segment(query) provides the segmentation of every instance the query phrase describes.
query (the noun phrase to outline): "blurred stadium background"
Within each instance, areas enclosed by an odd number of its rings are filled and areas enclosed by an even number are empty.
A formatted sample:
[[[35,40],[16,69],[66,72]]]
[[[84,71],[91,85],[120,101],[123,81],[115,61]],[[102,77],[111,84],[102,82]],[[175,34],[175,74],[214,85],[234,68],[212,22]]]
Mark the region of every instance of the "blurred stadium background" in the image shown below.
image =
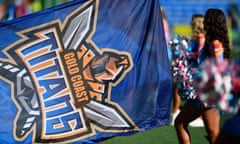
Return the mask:
[[[170,29],[171,36],[174,34],[178,34],[183,35],[187,37],[191,37],[191,30],[190,26],[191,16],[194,14],[203,14],[204,16],[205,11],[209,8],[218,8],[223,10],[228,20],[229,32],[229,36],[232,44],[233,50],[233,58],[240,53],[240,38],[239,40],[240,34],[240,5],[239,0],[158,0],[165,10]],[[7,8],[8,15],[8,19],[11,19],[22,16],[48,8],[70,1],[71,0],[0,0],[0,6],[4,4]],[[1,13],[1,6],[0,8],[0,15]],[[4,21],[3,20],[0,19],[0,21]]]
[[[184,35],[185,36],[190,37],[191,35],[191,29],[190,24],[191,18],[193,14],[200,14],[204,15],[207,9],[212,8],[217,8],[223,10],[226,16],[228,21],[229,33],[229,37],[231,41],[232,47],[232,57],[235,57],[240,54],[240,4],[238,0],[180,0],[159,0],[162,7],[163,6],[164,7],[167,17],[168,22],[169,24],[171,35],[176,34]]]

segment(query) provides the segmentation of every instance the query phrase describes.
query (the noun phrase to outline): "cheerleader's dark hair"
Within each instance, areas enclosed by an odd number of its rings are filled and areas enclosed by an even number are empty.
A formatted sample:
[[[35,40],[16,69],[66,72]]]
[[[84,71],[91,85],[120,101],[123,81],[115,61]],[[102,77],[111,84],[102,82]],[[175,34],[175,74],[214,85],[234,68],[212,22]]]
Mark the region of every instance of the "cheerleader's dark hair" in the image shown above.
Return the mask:
[[[204,49],[206,57],[211,57],[212,55],[209,48],[210,48],[210,43],[215,40],[219,40],[222,44],[224,48],[224,58],[229,59],[230,57],[230,46],[228,34],[227,23],[226,18],[222,10],[218,9],[211,8],[207,10],[204,17],[204,29],[206,33],[206,39]]]

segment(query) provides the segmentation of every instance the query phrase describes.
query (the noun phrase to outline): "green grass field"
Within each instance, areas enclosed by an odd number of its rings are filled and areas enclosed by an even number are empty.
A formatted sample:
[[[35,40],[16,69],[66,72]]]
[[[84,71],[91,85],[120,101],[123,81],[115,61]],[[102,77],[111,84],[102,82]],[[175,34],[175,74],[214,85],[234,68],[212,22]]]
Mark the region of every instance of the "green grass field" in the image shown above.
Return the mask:
[[[142,132],[136,134],[131,136],[127,136],[115,137],[111,139],[106,140],[100,143],[101,144],[176,144],[178,143],[177,138],[174,127],[170,126],[163,126],[161,127],[160,127],[149,130]],[[208,144],[208,142],[206,138],[205,139],[206,133],[203,127],[199,127],[201,128],[189,128],[191,134],[192,140],[192,144]]]
[[[167,125],[165,126],[164,126],[141,132],[138,133],[130,136],[118,136],[101,142],[100,144],[178,144],[177,136],[175,130],[173,126]],[[208,144],[208,142],[206,138],[206,133],[204,127],[189,127],[189,129],[191,136],[191,143],[194,144]],[[221,125],[224,123],[229,116],[223,115],[222,114],[221,121]]]

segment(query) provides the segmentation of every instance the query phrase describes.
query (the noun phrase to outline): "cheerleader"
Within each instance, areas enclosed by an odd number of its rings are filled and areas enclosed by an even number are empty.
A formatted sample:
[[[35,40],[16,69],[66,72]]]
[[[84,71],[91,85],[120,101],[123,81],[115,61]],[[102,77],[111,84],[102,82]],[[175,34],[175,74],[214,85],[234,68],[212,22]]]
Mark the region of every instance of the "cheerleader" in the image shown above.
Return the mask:
[[[193,99],[189,99],[185,104],[179,115],[177,117],[175,121],[175,129],[178,137],[179,143],[184,144],[190,144],[190,134],[187,128],[190,122],[194,120],[200,116],[202,116],[207,134],[208,134],[209,144],[215,144],[217,137],[219,133],[220,121],[220,115],[218,111],[213,107],[215,106],[207,105],[207,106],[202,102],[197,98]],[[206,40],[203,48],[201,51],[200,55],[204,55],[199,57],[199,63],[203,63],[204,60],[208,58],[215,58],[219,63],[225,59],[229,59],[230,55],[230,50],[228,34],[227,27],[226,19],[224,14],[221,10],[217,9],[213,9],[211,8],[206,11],[204,18],[204,27]]]

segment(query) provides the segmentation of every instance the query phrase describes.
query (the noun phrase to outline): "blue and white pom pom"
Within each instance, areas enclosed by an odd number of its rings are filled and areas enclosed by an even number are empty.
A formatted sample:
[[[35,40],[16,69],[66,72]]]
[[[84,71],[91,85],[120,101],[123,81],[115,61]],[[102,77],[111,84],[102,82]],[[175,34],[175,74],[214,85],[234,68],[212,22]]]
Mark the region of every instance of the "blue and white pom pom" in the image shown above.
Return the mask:
[[[192,75],[193,71],[192,69],[194,69],[187,64],[189,63],[187,57],[189,52],[188,51],[188,43],[186,39],[185,38],[178,35],[176,35],[171,39],[169,44],[172,50],[172,63],[171,61],[172,69],[172,73],[174,82],[177,84],[178,92],[182,99],[193,99],[196,97],[195,92],[195,88],[193,84],[193,79]]]
[[[200,100],[207,106],[215,107],[217,109],[224,112],[229,113],[236,113],[238,110],[240,102],[239,100],[240,76],[239,74],[237,77],[236,73],[240,73],[239,69],[237,70],[235,64],[230,62],[230,61],[225,60],[221,61],[216,61],[216,59],[207,59],[201,66],[200,70],[200,74],[199,78],[194,80],[194,82],[197,88],[197,96],[198,94]]]

